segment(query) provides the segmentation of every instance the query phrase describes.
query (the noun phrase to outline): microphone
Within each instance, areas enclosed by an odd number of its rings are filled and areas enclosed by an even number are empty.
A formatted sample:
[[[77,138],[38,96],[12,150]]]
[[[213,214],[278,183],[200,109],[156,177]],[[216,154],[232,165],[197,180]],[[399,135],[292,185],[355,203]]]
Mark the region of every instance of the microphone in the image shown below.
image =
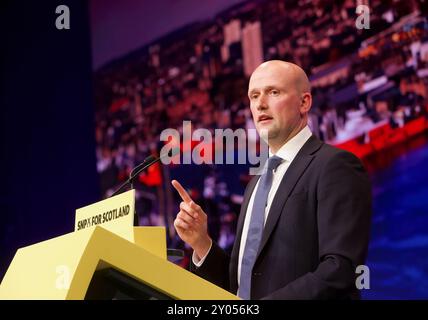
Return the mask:
[[[130,179],[134,176],[136,171],[141,169],[141,168],[155,160],[156,160],[156,157],[152,155],[151,155],[144,159],[144,161],[142,163],[132,169],[130,173],[129,178]]]
[[[152,155],[148,156],[143,162],[131,170],[129,177],[110,197],[112,197],[118,194],[119,193],[129,184],[132,189],[134,179],[143,171],[154,164],[160,161],[164,158],[170,155],[169,154],[168,152],[163,154],[158,157],[156,157]],[[179,153],[180,149],[181,148],[177,147],[173,149],[172,148],[170,157],[174,157],[175,155]]]

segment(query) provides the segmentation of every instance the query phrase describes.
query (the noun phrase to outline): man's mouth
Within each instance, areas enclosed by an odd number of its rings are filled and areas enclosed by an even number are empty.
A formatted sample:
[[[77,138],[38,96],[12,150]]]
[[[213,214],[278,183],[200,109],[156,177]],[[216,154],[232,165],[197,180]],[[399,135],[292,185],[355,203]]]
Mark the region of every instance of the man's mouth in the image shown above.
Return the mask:
[[[271,116],[265,115],[259,115],[258,118],[258,122],[260,123],[264,123],[268,122],[273,119]]]

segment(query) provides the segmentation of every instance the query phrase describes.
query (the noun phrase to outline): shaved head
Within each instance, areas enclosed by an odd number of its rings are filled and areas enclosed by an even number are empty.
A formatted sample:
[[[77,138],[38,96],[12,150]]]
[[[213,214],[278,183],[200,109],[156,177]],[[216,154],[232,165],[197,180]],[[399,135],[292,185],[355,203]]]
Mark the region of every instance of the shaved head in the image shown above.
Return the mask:
[[[288,74],[292,83],[294,83],[299,93],[311,92],[310,82],[304,70],[299,66],[293,63],[285,61],[279,60],[271,60],[263,63],[258,66],[254,72],[252,76],[258,72],[266,68],[274,68],[284,73]]]

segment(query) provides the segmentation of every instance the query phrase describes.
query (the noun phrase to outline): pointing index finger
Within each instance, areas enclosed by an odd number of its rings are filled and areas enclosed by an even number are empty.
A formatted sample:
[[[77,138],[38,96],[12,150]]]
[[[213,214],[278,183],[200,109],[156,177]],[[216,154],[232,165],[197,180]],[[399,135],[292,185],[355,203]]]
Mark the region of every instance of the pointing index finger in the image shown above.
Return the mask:
[[[191,197],[190,196],[187,192],[177,180],[172,180],[172,182],[171,182],[174,187],[178,192],[180,196],[183,200],[184,202],[189,203],[192,201]]]

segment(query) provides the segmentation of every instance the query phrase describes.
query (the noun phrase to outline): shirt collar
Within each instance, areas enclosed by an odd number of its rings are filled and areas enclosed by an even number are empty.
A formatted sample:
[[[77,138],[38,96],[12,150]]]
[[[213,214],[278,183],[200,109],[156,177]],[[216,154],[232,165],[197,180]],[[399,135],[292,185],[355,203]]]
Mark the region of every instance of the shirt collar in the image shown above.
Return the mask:
[[[279,149],[275,155],[291,163],[295,157],[300,150],[307,141],[312,135],[310,128],[306,125],[302,130],[297,133],[294,137],[287,142]],[[273,154],[269,148],[269,156],[270,158]]]

